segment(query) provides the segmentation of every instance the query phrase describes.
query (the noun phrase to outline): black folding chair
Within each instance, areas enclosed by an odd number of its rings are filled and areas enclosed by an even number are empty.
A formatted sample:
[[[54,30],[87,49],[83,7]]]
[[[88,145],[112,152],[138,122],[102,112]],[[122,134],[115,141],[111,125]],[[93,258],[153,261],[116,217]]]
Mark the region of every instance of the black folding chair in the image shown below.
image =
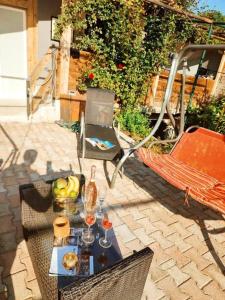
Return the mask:
[[[113,127],[113,109],[115,96],[114,92],[108,90],[96,88],[88,88],[87,93],[87,100],[85,110],[85,114],[82,115],[81,120],[81,133],[80,138],[81,142],[80,153],[79,157],[86,158],[105,160],[112,160],[116,158],[121,156],[122,150],[115,130]],[[95,138],[112,143],[114,145],[112,148],[105,150],[93,145],[87,140],[89,138]]]

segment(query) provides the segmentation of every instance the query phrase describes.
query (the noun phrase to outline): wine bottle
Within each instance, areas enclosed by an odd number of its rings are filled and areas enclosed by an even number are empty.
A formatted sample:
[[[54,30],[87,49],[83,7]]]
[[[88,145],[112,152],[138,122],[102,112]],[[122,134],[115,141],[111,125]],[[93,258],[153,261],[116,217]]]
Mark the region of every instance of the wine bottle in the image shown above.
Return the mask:
[[[95,181],[95,177],[96,167],[94,164],[91,168],[91,177],[89,182],[86,188],[86,209],[88,213],[88,211],[92,211],[96,208],[97,194],[97,189]]]

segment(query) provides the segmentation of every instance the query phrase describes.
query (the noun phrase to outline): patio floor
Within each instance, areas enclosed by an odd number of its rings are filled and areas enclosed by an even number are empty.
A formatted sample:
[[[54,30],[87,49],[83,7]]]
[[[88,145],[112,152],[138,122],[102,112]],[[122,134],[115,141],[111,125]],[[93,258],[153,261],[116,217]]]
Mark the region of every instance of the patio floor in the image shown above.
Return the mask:
[[[189,207],[183,205],[184,194],[175,189],[158,176],[132,157],[126,164],[126,170],[123,178],[118,177],[115,189],[108,191],[107,204],[122,253],[125,256],[148,245],[154,252],[154,258],[149,272],[142,300],[173,299],[225,299],[225,250],[225,224],[223,216],[191,200]],[[2,168],[0,176],[0,300],[5,299],[41,299],[40,292],[38,286],[23,236],[21,225],[19,194],[18,185],[25,183],[49,179],[66,174],[71,169],[75,172],[80,173],[79,162],[77,156],[77,142],[75,134],[55,124],[38,123],[34,124],[5,123],[0,126],[0,164]],[[105,169],[102,161],[84,160],[83,165],[83,173],[89,177],[91,164],[95,163],[97,167],[97,182],[106,183]],[[112,163],[107,162],[107,174],[111,177],[114,167]],[[28,161],[31,157],[34,161],[31,165]]]

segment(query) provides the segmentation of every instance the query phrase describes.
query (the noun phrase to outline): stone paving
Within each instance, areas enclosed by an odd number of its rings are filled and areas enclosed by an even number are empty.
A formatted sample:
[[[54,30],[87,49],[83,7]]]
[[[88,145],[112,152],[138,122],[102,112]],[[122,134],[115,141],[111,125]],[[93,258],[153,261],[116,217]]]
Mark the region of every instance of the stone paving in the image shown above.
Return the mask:
[[[107,198],[107,205],[123,256],[130,255],[133,251],[148,246],[154,251],[154,258],[147,279],[142,299],[146,300],[171,299],[193,299],[202,300],[213,299],[217,300],[225,299],[225,235],[225,224],[223,216],[194,201],[190,201],[190,207],[183,206],[184,194],[174,188],[133,157],[126,163],[124,177],[118,177],[115,189],[109,191]],[[55,124],[40,123],[34,124],[5,123],[0,126],[0,163],[1,167],[0,182],[0,299],[14,299],[19,300],[42,299],[23,236],[21,224],[19,192],[18,188],[20,184],[53,178],[71,169],[75,172],[80,172],[79,162],[77,156],[77,142],[75,134]],[[90,172],[90,167],[93,162],[97,165],[97,183],[106,184],[106,175],[111,177],[114,167],[113,163],[107,162],[107,172],[105,172],[102,161],[84,160],[82,172],[88,176]]]

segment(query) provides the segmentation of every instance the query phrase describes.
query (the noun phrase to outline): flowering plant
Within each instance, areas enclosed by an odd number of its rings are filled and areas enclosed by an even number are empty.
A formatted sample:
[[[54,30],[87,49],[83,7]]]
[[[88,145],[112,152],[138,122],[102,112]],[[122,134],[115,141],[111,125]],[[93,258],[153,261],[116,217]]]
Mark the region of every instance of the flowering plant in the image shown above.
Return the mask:
[[[113,90],[123,107],[130,106],[132,107],[145,101],[152,75],[158,73],[162,67],[168,65],[168,54],[172,51],[176,51],[178,47],[188,41],[193,42],[193,37],[200,36],[196,34],[196,25],[193,26],[190,20],[185,17],[175,15],[175,13],[158,6],[147,3],[143,0],[115,0],[111,1],[105,0],[73,0],[63,2],[62,14],[59,19],[58,26],[58,31],[61,32],[67,25],[71,26],[74,30],[76,38],[74,42],[73,47],[79,50],[86,50],[92,52],[92,58],[91,63],[92,67],[91,71],[82,74],[78,88],[88,86],[98,87]],[[180,0],[177,6],[188,8],[197,1],[191,0],[186,1]]]

